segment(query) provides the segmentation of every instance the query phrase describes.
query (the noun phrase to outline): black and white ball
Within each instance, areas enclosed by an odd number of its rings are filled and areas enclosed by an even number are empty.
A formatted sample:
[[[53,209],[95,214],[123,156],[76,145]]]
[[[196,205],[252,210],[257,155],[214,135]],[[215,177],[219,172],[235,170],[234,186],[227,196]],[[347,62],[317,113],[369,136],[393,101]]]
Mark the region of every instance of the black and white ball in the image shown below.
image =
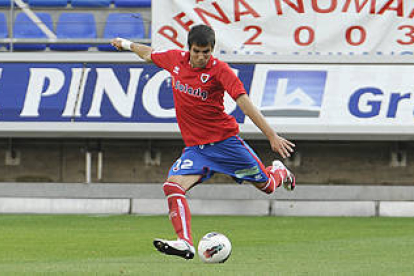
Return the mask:
[[[224,263],[230,257],[232,250],[232,246],[230,241],[225,235],[216,232],[212,232],[205,235],[200,241],[198,245],[198,253],[199,257],[203,262],[208,263]]]

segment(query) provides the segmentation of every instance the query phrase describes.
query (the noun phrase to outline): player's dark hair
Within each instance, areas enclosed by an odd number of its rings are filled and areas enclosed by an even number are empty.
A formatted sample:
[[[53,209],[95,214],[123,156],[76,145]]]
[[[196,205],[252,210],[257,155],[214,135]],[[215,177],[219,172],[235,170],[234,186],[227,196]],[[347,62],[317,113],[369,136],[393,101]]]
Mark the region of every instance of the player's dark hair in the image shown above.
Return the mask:
[[[215,43],[215,34],[214,30],[210,27],[206,25],[201,24],[199,25],[193,26],[190,30],[188,36],[188,48],[191,49],[191,45],[195,45],[204,47],[209,45],[210,44],[214,49]]]

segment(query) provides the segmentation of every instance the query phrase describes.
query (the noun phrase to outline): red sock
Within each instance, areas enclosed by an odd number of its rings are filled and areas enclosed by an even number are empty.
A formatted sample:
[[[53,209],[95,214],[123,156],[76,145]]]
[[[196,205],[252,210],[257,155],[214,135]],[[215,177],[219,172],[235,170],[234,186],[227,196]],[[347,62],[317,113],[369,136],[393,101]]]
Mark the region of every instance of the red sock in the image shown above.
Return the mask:
[[[279,187],[281,184],[281,178],[279,174],[280,173],[275,173],[271,171],[272,167],[273,166],[270,166],[266,168],[266,171],[268,174],[269,179],[268,180],[266,184],[261,190],[266,193],[269,194],[273,193],[277,187]]]
[[[180,239],[182,239],[188,242],[193,246],[193,242],[191,234],[191,216],[188,204],[185,195],[186,192],[179,184],[171,182],[164,182],[163,189],[168,201],[169,212],[169,216],[172,223],[175,231]]]

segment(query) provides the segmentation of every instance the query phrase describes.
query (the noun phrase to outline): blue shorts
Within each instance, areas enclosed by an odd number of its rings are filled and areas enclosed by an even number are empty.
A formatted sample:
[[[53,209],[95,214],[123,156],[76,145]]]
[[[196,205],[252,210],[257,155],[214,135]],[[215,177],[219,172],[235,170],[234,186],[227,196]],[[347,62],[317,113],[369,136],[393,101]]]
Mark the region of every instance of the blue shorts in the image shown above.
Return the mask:
[[[173,165],[170,170],[168,176],[177,175],[200,175],[203,177],[196,183],[200,183],[212,177],[216,172],[225,174],[234,178],[236,182],[241,183],[244,181],[255,182],[266,182],[268,177],[264,166],[253,150],[251,149],[245,141],[238,136],[233,136],[225,140],[210,144],[196,146],[186,147],[181,156]]]

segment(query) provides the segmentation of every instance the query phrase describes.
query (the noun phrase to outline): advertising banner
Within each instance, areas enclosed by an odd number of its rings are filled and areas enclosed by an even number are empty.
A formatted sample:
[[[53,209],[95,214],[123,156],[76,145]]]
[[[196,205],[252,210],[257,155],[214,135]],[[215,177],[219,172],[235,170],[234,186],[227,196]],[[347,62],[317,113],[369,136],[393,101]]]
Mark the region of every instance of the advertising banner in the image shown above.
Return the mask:
[[[129,64],[25,63],[7,63],[0,65],[0,135],[5,136],[18,133],[27,136],[59,135],[66,132],[71,136],[80,137],[93,135],[117,137],[144,136],[153,137],[157,133],[162,133],[161,137],[180,134],[176,121],[169,73],[153,65],[143,64]],[[277,132],[295,135],[306,140],[317,134],[320,138],[341,137],[371,138],[374,136],[399,138],[403,135],[414,137],[414,65],[331,65],[327,64],[311,65],[261,64],[254,65],[232,64],[232,68],[242,80],[251,99]],[[228,95],[225,99],[226,111],[235,117],[241,126],[242,133],[255,135],[263,138],[260,131],[242,112]]]
[[[142,64],[138,65],[88,64],[65,64],[43,63],[29,64],[0,64],[0,122],[62,122],[75,123],[79,122],[150,123],[176,123],[171,84],[170,73],[153,65]],[[254,65],[232,65],[233,69],[249,90],[253,74]],[[244,122],[244,115],[228,95],[225,102],[226,111],[236,118],[238,122]]]
[[[348,65],[256,65],[254,79],[251,89],[250,97],[262,112],[269,122],[279,130],[287,133],[330,134],[380,134],[384,136],[393,135],[414,134],[414,66],[383,65],[379,66],[361,65],[356,66]],[[250,119],[246,118],[245,125],[251,125]]]
[[[189,29],[196,24],[206,24],[212,26],[216,32],[216,52],[233,55],[255,55],[259,54],[274,55],[352,55],[356,54],[375,55],[413,55],[414,35],[414,1],[410,0],[233,0],[159,0],[153,1],[152,12],[152,46],[160,50],[170,48],[184,49],[188,45],[186,40]]]

